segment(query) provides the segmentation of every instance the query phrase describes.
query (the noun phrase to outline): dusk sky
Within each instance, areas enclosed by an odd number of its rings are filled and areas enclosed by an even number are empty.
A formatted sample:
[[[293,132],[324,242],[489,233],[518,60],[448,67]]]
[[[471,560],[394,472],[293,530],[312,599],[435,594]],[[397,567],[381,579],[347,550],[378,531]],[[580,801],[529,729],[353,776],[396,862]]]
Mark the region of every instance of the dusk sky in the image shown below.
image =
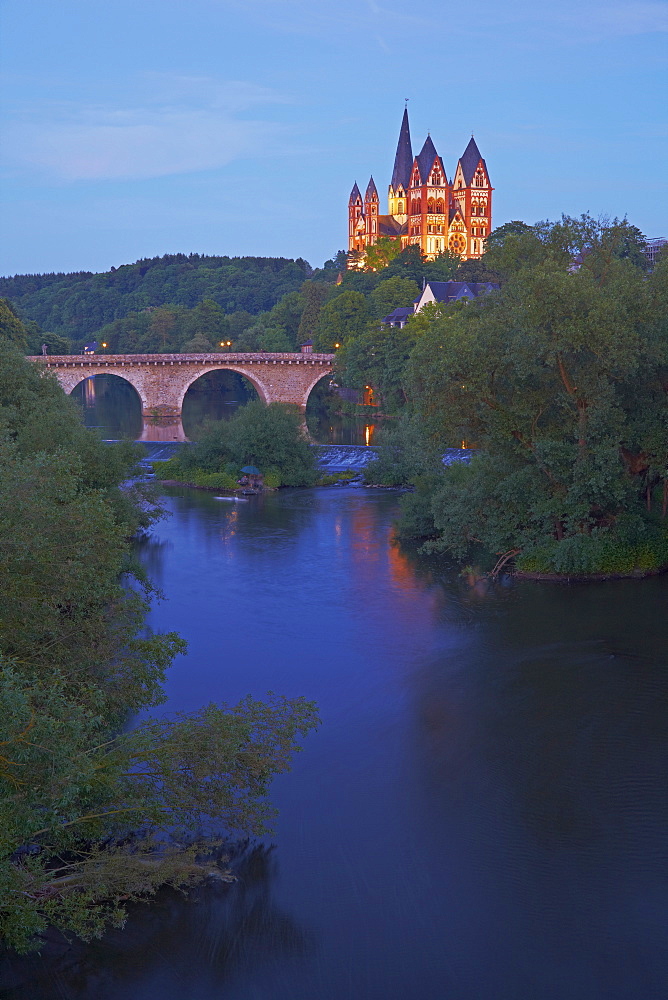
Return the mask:
[[[301,257],[318,266],[346,244],[347,199],[354,180],[364,187],[373,172],[384,206],[404,101],[408,97],[414,150],[418,151],[429,129],[450,177],[473,132],[495,186],[493,226],[515,219],[532,222],[562,214],[625,215],[649,237],[668,236],[668,79],[668,2],[649,0],[476,1],[468,4],[421,0],[401,4],[391,0],[135,0],[3,0],[2,11],[3,134],[2,197],[3,232],[0,273],[94,270],[170,252]]]

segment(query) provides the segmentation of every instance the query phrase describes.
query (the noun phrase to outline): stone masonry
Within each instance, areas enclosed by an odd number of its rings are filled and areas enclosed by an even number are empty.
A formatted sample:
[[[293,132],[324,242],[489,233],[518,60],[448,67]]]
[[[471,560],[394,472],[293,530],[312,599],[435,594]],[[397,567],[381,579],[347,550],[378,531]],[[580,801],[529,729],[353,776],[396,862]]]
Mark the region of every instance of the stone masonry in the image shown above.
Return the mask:
[[[230,354],[93,355],[41,356],[28,358],[54,373],[66,393],[70,393],[79,382],[91,376],[102,374],[113,374],[121,377],[134,386],[141,400],[143,418],[149,421],[180,419],[183,400],[188,389],[198,378],[207,372],[223,369],[235,371],[246,377],[254,386],[260,398],[267,403],[279,402],[296,404],[304,411],[310,392],[321,378],[333,372],[334,355],[309,353],[240,353]]]

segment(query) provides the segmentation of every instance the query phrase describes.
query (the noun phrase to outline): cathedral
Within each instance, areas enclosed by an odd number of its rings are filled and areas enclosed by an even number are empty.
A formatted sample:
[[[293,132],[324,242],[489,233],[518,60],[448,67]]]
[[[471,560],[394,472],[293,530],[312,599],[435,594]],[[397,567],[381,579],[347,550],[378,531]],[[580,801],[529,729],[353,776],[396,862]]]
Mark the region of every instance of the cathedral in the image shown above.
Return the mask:
[[[447,251],[464,259],[480,257],[484,250],[485,238],[491,230],[492,192],[486,165],[472,137],[457,165],[451,181],[429,135],[418,155],[413,157],[407,108],[403,116],[388,196],[388,214],[379,214],[379,199],[376,186],[372,176],[363,198],[356,182],[349,198],[349,249],[359,261],[367,246],[376,244],[379,237],[401,238],[402,248],[412,244],[418,245],[429,260]]]

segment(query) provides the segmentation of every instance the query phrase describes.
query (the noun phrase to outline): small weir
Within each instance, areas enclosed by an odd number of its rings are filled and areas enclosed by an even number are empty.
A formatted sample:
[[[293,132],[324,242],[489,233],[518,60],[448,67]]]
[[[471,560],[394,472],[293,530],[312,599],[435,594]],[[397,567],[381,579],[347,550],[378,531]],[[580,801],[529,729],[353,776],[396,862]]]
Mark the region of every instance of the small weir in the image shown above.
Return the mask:
[[[313,445],[317,456],[316,461],[318,468],[327,473],[350,472],[363,471],[367,465],[378,457],[379,447],[360,445]],[[191,446],[187,443],[171,442],[138,442],[146,454],[141,463],[148,465],[153,462],[170,460],[180,449]],[[445,466],[456,462],[469,463],[473,449],[453,449],[445,450],[442,461]]]

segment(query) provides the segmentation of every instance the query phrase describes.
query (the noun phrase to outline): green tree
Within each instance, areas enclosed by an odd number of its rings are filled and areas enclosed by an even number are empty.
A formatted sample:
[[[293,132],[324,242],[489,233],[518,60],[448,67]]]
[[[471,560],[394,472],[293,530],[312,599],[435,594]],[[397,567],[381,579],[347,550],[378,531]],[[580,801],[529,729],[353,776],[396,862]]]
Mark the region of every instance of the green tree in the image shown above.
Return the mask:
[[[122,586],[122,575],[134,572],[128,538],[160,514],[149,492],[139,486],[120,485],[136,470],[135,446],[106,446],[82,426],[76,408],[50,374],[22,358],[16,344],[0,337],[0,655],[0,936],[12,947],[25,951],[49,925],[87,939],[102,932],[109,922],[122,923],[128,901],[149,897],[162,885],[189,886],[210,874],[227,878],[195,834],[205,821],[216,835],[262,833],[271,815],[265,798],[271,776],[286,769],[298,737],[315,723],[313,707],[300,700],[246,701],[235,707],[211,706],[191,716],[152,719],[146,712],[163,701],[162,679],[174,655],[185,647],[176,634],[147,635],[144,623],[151,587],[139,574],[133,587]],[[127,716],[140,712],[144,721],[128,732]]]
[[[304,298],[304,306],[297,333],[297,341],[298,345],[315,337],[321,310],[331,292],[331,286],[322,282],[317,282],[308,280],[302,285],[301,292]]]
[[[412,321],[403,328],[371,323],[359,336],[347,339],[337,358],[337,366],[341,371],[346,385],[360,390],[370,384],[379,395],[384,412],[396,412],[404,406],[407,400],[404,388],[406,367],[415,343]]]
[[[267,404],[255,399],[239,409],[229,421],[221,421],[211,424],[195,446],[181,453],[174,465],[175,471],[189,480],[198,469],[210,474],[232,470],[237,476],[244,465],[256,465],[263,473],[276,472],[282,485],[291,486],[312,485],[315,480],[314,451],[307,441],[303,415],[299,407],[287,404]]]
[[[371,245],[367,246],[365,253],[364,266],[366,270],[375,271],[380,271],[387,267],[401,252],[401,239],[398,237],[379,237],[376,243]]]
[[[5,298],[0,298],[0,337],[13,343],[22,349],[26,349],[28,342],[28,331],[16,312],[10,301]]]
[[[181,346],[181,353],[210,353],[220,347],[217,342],[215,348],[209,340],[201,333],[196,333],[192,338]]]
[[[205,299],[190,311],[187,326],[191,332],[191,336],[203,336],[210,344],[219,345],[220,341],[229,339],[230,329],[230,324],[221,307],[211,299]]]
[[[433,315],[428,329],[418,339],[407,368],[406,383],[425,433],[443,446],[457,445],[462,438],[477,443],[481,452],[468,469],[446,470],[430,501],[435,545],[462,557],[476,544],[497,555],[514,552],[526,567],[540,565],[559,571],[610,564],[615,544],[622,546],[621,563],[643,558],[657,561],[663,535],[644,518],[639,500],[656,479],[666,480],[665,454],[659,446],[667,408],[659,388],[664,379],[666,329],[661,307],[665,278],[660,271],[648,281],[627,247],[634,237],[626,225],[563,221],[552,228],[543,227],[537,245],[535,233],[508,233],[501,249],[507,276],[502,293]],[[573,248],[584,244],[588,251],[577,271],[571,268]],[[637,552],[653,537],[654,553],[640,557]],[[516,253],[520,240],[528,252]]]
[[[283,330],[289,347],[284,350],[296,350],[298,346],[298,331],[306,304],[305,296],[300,292],[295,291],[287,293],[267,314],[270,326]]]
[[[373,318],[381,319],[400,306],[412,307],[414,301],[420,294],[419,285],[410,279],[395,276],[381,281],[371,293],[369,299]]]
[[[324,351],[331,351],[335,343],[340,343],[350,338],[358,337],[365,331],[369,318],[369,311],[365,297],[362,293],[354,291],[344,291],[325,304],[321,310],[314,342],[317,349]]]

